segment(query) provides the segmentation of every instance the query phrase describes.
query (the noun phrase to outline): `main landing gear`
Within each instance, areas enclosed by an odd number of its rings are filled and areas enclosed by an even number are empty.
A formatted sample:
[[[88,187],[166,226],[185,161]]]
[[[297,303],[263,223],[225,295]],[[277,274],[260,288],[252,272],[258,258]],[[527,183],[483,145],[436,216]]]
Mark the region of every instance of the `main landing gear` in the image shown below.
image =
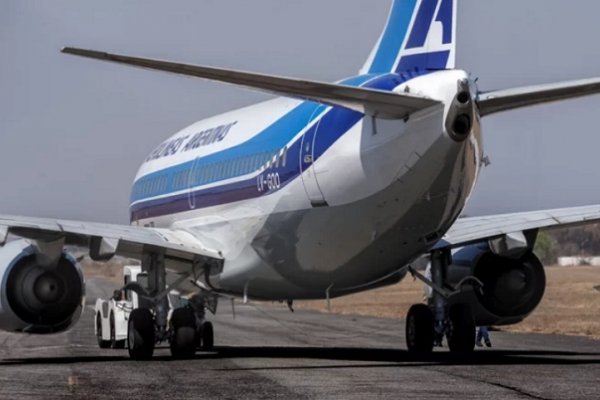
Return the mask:
[[[208,321],[198,322],[196,312],[190,308],[178,308],[173,311],[168,327],[167,336],[172,357],[179,359],[193,358],[197,350],[210,351],[214,350],[214,329],[212,323]],[[128,324],[128,348],[130,357],[135,360],[147,360],[152,358],[155,345],[163,340],[159,336],[155,317],[150,309],[140,308],[131,312]]]
[[[171,354],[174,358],[183,359],[193,357],[197,349],[208,351],[212,350],[214,345],[214,332],[213,325],[209,322],[204,320],[205,314],[204,302],[194,308],[191,304],[173,310],[169,319],[169,302],[167,296],[169,290],[166,284],[166,275],[163,256],[150,254],[142,264],[142,269],[148,272],[148,296],[145,296],[144,304],[140,303],[140,307],[132,311],[129,316],[127,337],[129,356],[135,360],[147,360],[153,357],[155,345],[168,340]]]
[[[476,330],[475,321],[469,304],[459,303],[448,305],[448,292],[443,288],[446,284],[446,276],[451,257],[449,250],[433,251],[431,258],[431,281],[413,271],[410,271],[432,288],[432,294],[428,305],[422,304],[413,305],[409,310],[406,320],[406,341],[409,352],[422,355],[431,353],[435,346],[441,346],[444,337],[447,337],[448,346],[451,353],[460,354],[468,354],[474,351]]]

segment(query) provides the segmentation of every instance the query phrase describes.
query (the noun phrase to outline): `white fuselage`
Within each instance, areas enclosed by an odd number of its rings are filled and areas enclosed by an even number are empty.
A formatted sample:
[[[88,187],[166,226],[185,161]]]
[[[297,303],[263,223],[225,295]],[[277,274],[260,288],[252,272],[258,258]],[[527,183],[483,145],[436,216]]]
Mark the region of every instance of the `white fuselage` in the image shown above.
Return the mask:
[[[410,77],[388,74],[356,77],[342,82],[351,85],[418,94],[442,101],[445,106],[436,106],[415,114],[407,120],[380,119],[345,109],[288,99],[277,99],[201,121],[179,132],[154,151],[138,171],[132,194],[131,215],[133,224],[182,229],[194,234],[207,245],[220,249],[225,259],[223,270],[210,277],[208,284],[222,291],[275,300],[337,296],[398,281],[403,277],[402,267],[426,251],[441,238],[461,213],[477,179],[482,152],[479,119],[474,120],[472,132],[465,141],[457,142],[446,133],[445,124],[448,109],[457,92],[457,82],[468,77],[463,71],[439,71]]]

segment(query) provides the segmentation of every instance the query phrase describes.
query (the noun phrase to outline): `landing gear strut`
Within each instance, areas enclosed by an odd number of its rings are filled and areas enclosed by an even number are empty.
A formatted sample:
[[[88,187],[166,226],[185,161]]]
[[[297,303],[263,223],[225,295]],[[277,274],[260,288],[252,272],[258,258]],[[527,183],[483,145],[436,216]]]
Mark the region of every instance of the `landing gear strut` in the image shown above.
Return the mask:
[[[148,253],[142,261],[142,270],[148,274],[148,297],[144,300],[145,305],[132,311],[129,317],[128,326],[128,334],[127,338],[129,355],[132,359],[139,360],[146,360],[151,358],[154,351],[155,343],[167,339],[167,324],[169,304],[166,296],[167,292],[165,263],[164,262],[164,255],[155,253]]]
[[[447,329],[446,310],[447,307],[446,300],[441,294],[434,290],[430,299],[430,306],[432,307],[434,318],[434,344],[440,346]],[[434,284],[439,287],[443,287],[446,279],[447,270],[450,263],[451,255],[449,251],[434,251],[431,255],[431,279]]]
[[[448,345],[451,352],[465,354],[473,351],[475,344],[475,323],[471,309],[468,304],[457,303],[449,306],[448,299],[452,293],[444,289],[447,281],[447,270],[452,258],[449,250],[436,250],[431,253],[431,280],[418,276],[422,280],[432,288],[432,295],[429,299],[429,305],[419,304],[413,305],[409,311],[406,320],[406,335],[407,347],[410,352],[423,354],[432,352],[434,346],[442,346],[443,337],[447,337]]]

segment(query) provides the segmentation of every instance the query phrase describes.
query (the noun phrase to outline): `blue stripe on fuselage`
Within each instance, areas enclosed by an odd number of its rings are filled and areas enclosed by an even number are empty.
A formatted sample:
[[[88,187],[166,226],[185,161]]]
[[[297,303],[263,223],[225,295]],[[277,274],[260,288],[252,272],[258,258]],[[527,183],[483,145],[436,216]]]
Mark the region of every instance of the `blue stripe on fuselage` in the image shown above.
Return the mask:
[[[228,203],[267,195],[274,192],[267,189],[261,192],[257,190],[257,174],[260,168],[255,168],[252,178],[208,188],[200,188],[190,193],[188,186],[180,187],[174,186],[178,174],[191,175],[191,170],[196,171],[219,162],[225,162],[263,153],[265,149],[273,149],[267,155],[271,154],[287,145],[290,158],[285,165],[272,166],[267,172],[277,172],[281,179],[282,188],[301,174],[300,165],[293,157],[299,155],[302,137],[288,145],[289,141],[323,113],[325,106],[310,102],[304,102],[261,132],[244,143],[226,150],[192,161],[169,167],[145,176],[136,181],[131,199],[132,204],[130,208],[132,221]],[[339,107],[334,107],[323,115],[319,124],[319,131],[313,154],[315,161],[336,141],[362,119],[362,113]],[[410,74],[365,75],[348,79],[341,82],[346,85],[361,86],[383,90],[391,90],[411,78],[428,73],[428,71],[411,71]],[[148,195],[141,194],[139,188],[143,188],[145,183],[156,181],[163,179],[163,185],[155,185],[159,188],[151,196],[165,196],[157,199],[148,199]],[[236,177],[222,174],[214,177],[212,182],[202,182],[192,187],[210,184],[217,181]],[[186,190],[185,192],[169,196],[170,193],[180,192]],[[241,171],[241,175],[248,175],[248,172]],[[185,178],[182,183],[190,183]],[[310,129],[317,129],[316,124]]]
[[[209,176],[198,176],[194,181],[192,186],[205,185],[253,172],[266,162],[266,158],[282,148],[299,132],[318,117],[327,107],[311,102],[304,102],[261,132],[247,141],[231,148],[149,174],[139,179],[134,185],[131,198],[131,204],[145,198],[158,196],[189,188],[190,179],[196,178],[191,176],[185,177],[186,173],[192,170],[202,170],[209,167],[251,157],[248,161],[247,165],[248,170],[233,171],[229,173],[227,171],[217,170]],[[177,179],[178,174],[184,174],[183,179]],[[157,182],[154,186],[152,182]]]

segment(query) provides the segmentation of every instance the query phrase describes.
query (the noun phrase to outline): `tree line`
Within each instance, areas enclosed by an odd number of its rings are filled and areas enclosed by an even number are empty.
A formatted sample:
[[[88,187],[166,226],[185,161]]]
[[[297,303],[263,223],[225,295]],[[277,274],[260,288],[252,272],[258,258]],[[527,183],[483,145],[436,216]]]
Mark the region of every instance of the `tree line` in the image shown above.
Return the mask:
[[[557,263],[558,257],[565,256],[600,256],[600,224],[592,224],[583,226],[544,231],[539,233],[534,251],[545,265],[552,265]]]

